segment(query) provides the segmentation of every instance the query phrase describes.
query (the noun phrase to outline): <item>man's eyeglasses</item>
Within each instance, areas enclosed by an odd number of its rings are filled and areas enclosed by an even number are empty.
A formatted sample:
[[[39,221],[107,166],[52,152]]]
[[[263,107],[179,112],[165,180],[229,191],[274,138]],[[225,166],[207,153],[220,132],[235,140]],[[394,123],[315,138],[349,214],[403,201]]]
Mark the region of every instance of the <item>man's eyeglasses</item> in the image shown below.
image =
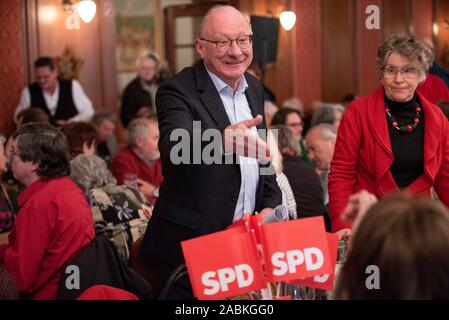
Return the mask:
[[[407,67],[399,68],[389,65],[382,67],[382,71],[383,73],[385,78],[396,78],[396,77],[399,71],[403,78],[408,79],[412,79],[416,77],[419,73],[418,69],[414,67]]]
[[[245,35],[247,36],[242,36],[234,39],[226,40],[219,40],[215,41],[203,38],[199,39],[205,41],[215,44],[217,49],[221,52],[225,52],[229,50],[232,46],[232,42],[236,41],[236,43],[240,49],[246,49],[250,47],[252,43],[252,35]]]

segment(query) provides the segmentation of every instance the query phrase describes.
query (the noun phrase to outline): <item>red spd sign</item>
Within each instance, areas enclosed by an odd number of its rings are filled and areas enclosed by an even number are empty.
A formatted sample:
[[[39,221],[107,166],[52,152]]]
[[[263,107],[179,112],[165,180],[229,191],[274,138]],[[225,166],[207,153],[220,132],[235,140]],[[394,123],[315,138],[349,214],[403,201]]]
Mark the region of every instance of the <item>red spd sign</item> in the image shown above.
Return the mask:
[[[332,273],[328,274],[320,275],[315,276],[311,278],[290,281],[288,281],[294,284],[326,290],[333,290],[334,286],[334,272],[337,258],[338,250],[338,235],[331,233],[327,233],[327,237],[329,249]]]
[[[262,226],[262,241],[264,253],[267,278],[269,282],[286,281],[296,279],[303,279],[332,272],[326,233],[324,225],[324,221],[322,217],[309,218],[263,225]]]
[[[239,228],[233,228],[228,230],[185,241],[181,243],[190,279],[195,296],[199,299],[221,299],[246,293],[266,287],[256,247],[254,241],[249,233],[244,232]]]

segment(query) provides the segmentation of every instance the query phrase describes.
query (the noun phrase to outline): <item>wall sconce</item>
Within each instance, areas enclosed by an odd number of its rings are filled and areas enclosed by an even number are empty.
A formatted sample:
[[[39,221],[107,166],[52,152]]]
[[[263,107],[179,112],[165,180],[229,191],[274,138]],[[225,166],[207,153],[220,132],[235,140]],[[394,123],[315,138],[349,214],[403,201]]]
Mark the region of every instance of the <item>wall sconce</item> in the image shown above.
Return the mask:
[[[280,22],[282,27],[287,31],[291,30],[294,26],[296,22],[296,16],[295,12],[291,11],[282,11],[279,18],[280,18]]]
[[[435,21],[432,26],[432,30],[434,35],[437,36],[439,32],[439,27],[437,23]]]
[[[81,0],[77,5],[77,10],[81,19],[86,23],[87,23],[91,22],[95,15],[96,11],[96,5],[94,1],[90,0]]]
[[[294,5],[292,6],[291,0],[283,0],[281,5],[280,6],[280,13],[279,18],[281,26],[287,31],[290,31],[294,26],[296,22],[296,15],[294,11]]]
[[[77,3],[73,3],[76,1],[74,0],[62,0],[62,5],[64,9],[64,12],[68,15],[72,15],[75,9],[77,14],[85,23],[87,23],[91,22],[95,15],[96,11],[96,5],[94,1],[90,0],[82,0]]]

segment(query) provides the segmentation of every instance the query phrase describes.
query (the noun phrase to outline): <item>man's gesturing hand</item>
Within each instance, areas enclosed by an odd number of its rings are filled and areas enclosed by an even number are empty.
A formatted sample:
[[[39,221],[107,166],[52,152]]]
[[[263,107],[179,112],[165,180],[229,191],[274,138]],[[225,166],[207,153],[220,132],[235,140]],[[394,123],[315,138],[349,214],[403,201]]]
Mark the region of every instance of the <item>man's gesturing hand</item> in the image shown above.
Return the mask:
[[[270,159],[270,151],[268,146],[265,141],[261,139],[258,135],[251,130],[251,128],[260,124],[263,120],[263,116],[259,115],[254,118],[242,121],[227,127],[224,132],[224,149],[225,153],[235,153],[235,154],[247,157],[254,158],[265,161]]]

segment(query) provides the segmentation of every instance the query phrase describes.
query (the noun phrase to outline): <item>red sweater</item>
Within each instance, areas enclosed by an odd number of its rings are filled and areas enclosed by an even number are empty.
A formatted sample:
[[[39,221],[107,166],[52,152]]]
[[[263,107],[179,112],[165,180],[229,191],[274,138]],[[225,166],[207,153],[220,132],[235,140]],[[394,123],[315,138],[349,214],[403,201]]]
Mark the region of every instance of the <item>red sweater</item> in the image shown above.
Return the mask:
[[[390,171],[390,167],[394,159],[394,155],[391,148],[389,133],[384,104],[384,90],[382,88],[369,95],[355,100],[344,114],[339,127],[333,159],[331,165],[328,184],[329,200],[332,228],[333,232],[351,226],[340,221],[340,215],[347,203],[348,197],[359,190],[364,189],[380,197],[399,190]],[[417,94],[425,116],[424,132],[425,136],[424,155],[424,174],[418,178],[404,190],[409,193],[430,195],[430,190],[433,186],[440,199],[445,205],[449,207],[449,123],[440,109],[425,99],[418,90]]]
[[[21,208],[14,223],[9,238],[9,244],[0,248],[0,261],[4,261],[4,267],[14,278],[22,294],[33,299],[55,299],[62,266],[81,249],[89,244],[95,237],[94,226],[92,218],[92,212],[87,203],[84,193],[67,177],[57,179],[39,180],[28,186],[18,197],[18,203]]]
[[[148,165],[134,153],[131,147],[126,147],[121,149],[113,159],[110,166],[110,170],[117,180],[118,184],[123,184],[123,178],[125,174],[137,174],[138,178],[139,178],[152,184],[156,187],[160,186],[163,181],[161,160],[159,158],[154,165]],[[153,197],[148,197],[149,203],[153,203]]]

